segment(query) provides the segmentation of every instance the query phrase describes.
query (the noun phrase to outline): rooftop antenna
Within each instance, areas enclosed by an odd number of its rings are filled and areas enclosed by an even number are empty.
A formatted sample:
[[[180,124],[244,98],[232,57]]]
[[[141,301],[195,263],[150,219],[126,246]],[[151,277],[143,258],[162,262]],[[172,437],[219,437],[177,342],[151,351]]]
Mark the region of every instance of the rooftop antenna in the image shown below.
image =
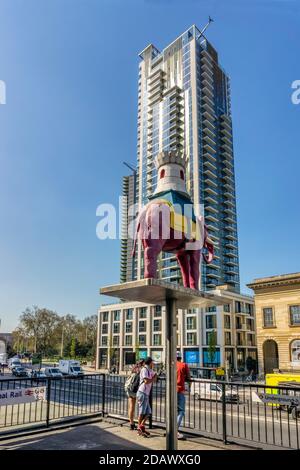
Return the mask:
[[[198,39],[202,36],[204,36],[204,33],[212,22],[214,22],[214,20],[209,16],[208,22],[200,32],[197,38]]]

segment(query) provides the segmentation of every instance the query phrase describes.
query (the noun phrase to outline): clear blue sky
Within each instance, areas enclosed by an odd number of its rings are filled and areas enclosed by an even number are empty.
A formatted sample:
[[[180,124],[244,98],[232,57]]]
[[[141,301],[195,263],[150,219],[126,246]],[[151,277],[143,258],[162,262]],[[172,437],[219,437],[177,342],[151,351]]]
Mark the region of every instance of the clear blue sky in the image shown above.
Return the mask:
[[[161,49],[194,23],[202,28],[210,14],[215,19],[206,36],[219,52],[220,61],[231,77],[241,274],[242,288],[255,277],[300,271],[299,238],[300,225],[299,218],[299,136],[300,106],[291,104],[291,82],[300,78],[299,61],[300,10],[298,1],[262,0],[195,1],[181,0],[0,0],[0,79],[7,83],[7,104],[0,106],[0,314],[3,332],[16,327],[18,317],[25,307],[35,304],[53,309],[61,314],[72,313],[81,317],[95,313],[101,301],[98,292],[99,286],[119,281],[119,241],[98,241],[95,234],[97,205],[103,202],[117,203],[124,171],[121,161],[136,162],[136,137],[138,52],[151,42]]]

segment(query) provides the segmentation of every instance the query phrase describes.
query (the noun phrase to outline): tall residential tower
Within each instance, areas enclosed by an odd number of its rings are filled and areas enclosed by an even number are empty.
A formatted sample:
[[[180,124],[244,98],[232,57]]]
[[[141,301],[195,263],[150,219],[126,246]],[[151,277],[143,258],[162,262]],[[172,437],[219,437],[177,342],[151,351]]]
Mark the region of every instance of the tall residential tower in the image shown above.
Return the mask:
[[[194,24],[161,52],[151,43],[140,54],[138,93],[138,137],[136,199],[142,206],[155,189],[156,181],[155,156],[162,150],[178,149],[185,153],[188,162],[187,169],[187,187],[199,212],[204,212],[210,238],[215,242],[216,255],[212,265],[202,265],[201,287],[206,290],[214,288],[218,285],[229,284],[233,290],[239,291],[239,269],[233,148],[229,78],[219,64],[217,52]],[[174,282],[181,282],[180,271],[174,256],[164,252],[159,262],[159,277]],[[140,245],[133,269],[133,279],[143,278],[143,257]]]

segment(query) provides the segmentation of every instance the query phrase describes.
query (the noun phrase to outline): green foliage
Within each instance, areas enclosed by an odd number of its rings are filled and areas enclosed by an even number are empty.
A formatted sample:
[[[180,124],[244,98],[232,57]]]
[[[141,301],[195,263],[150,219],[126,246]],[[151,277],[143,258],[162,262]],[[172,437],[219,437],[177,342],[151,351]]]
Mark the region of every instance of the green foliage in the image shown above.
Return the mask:
[[[22,352],[27,351],[33,353],[40,353],[44,357],[49,357],[60,356],[62,351],[64,357],[89,358],[94,359],[96,350],[97,316],[93,315],[80,320],[73,315],[68,314],[63,317],[48,309],[35,306],[32,308],[27,308],[20,317],[18,326],[13,333],[13,350],[16,352]]]
[[[216,352],[217,338],[217,334],[215,330],[214,330],[210,332],[209,336],[208,351],[208,355],[211,362],[214,362]]]

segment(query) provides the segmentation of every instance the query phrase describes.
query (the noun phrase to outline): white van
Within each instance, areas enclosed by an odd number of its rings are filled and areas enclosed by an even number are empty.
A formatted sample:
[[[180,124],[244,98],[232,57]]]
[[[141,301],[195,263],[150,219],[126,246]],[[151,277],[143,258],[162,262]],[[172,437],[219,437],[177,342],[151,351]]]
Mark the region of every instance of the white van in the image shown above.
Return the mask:
[[[59,367],[58,365],[60,372],[64,375],[70,375],[74,377],[83,377],[84,374],[82,368],[81,370],[80,362],[76,360],[60,360],[59,363]]]
[[[8,360],[8,368],[11,370],[16,367],[22,367],[22,365],[20,359],[18,357],[14,357],[9,359]]]
[[[210,381],[202,381],[200,382],[196,381],[192,381],[190,389],[190,395],[194,397],[196,401],[197,400],[204,400],[221,401],[223,393],[221,385]],[[237,403],[239,402],[239,396],[236,390],[231,388],[225,391],[225,398],[226,402]]]
[[[62,373],[59,369],[60,368],[54,367],[46,367],[44,372],[47,377],[55,378],[60,379],[58,378],[62,378],[63,374]]]

